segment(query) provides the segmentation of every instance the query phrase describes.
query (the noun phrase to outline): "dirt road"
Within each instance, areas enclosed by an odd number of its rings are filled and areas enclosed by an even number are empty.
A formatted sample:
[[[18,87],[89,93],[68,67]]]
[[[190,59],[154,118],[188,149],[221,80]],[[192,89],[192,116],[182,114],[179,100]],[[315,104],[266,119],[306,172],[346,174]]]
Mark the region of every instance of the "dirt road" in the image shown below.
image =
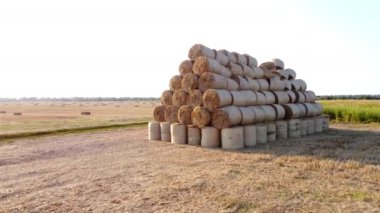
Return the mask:
[[[345,212],[368,211],[380,211],[380,130],[363,131],[336,129],[332,130],[325,135],[317,135],[273,143],[239,151],[228,151],[181,145],[174,145],[164,142],[146,141],[147,136],[145,128],[135,128],[29,138],[16,140],[11,143],[0,143],[0,212],[50,212],[54,211],[67,212],[81,212],[85,211],[102,212],[193,212],[221,212],[251,211],[266,212],[299,211],[317,212],[341,210]]]

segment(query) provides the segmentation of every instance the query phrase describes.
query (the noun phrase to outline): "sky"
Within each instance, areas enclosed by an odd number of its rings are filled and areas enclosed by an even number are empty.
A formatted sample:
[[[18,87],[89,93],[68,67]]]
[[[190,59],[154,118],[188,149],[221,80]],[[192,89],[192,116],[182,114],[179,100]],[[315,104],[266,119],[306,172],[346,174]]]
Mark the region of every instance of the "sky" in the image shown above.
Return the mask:
[[[62,1],[50,0],[42,0],[28,1],[14,0],[0,2],[0,97],[159,97],[164,89],[169,89],[169,81],[171,77],[178,74],[178,65],[187,58],[188,50],[197,42],[214,49],[224,49],[252,55],[261,63],[278,57],[285,62],[285,67],[294,69],[297,73],[297,77],[306,81],[309,89],[320,95],[357,94],[380,94],[379,52],[380,48],[380,1],[372,0],[262,0],[208,1],[194,0],[190,1],[150,0],[129,1],[69,0]]]

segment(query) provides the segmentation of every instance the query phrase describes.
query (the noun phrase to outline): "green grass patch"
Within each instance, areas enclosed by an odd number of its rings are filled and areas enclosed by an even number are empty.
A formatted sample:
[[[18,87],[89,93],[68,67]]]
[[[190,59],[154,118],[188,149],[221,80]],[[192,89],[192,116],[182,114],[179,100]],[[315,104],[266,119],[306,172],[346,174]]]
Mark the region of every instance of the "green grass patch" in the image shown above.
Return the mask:
[[[331,120],[333,120],[341,122],[362,123],[380,122],[380,100],[324,100],[319,102],[324,106],[324,114],[328,114]]]

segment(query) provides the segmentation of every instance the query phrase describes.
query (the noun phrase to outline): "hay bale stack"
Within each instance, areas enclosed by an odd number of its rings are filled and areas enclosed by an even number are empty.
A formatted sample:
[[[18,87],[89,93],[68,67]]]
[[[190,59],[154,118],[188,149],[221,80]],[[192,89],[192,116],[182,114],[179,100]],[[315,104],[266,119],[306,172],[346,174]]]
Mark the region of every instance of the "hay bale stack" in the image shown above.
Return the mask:
[[[166,106],[173,105],[173,92],[170,90],[165,90],[164,92],[163,90],[161,97],[160,96],[160,101],[163,106]]]
[[[169,85],[170,90],[174,91],[177,90],[181,89],[182,85],[182,81],[183,77],[179,75],[177,75],[173,76],[170,80]]]
[[[227,128],[238,125],[241,123],[242,119],[242,115],[239,109],[235,106],[228,106],[226,107],[220,108],[214,111],[213,111],[211,120],[212,124],[215,128],[222,129]]]
[[[148,123],[148,139],[151,140],[161,140],[161,138],[160,123],[158,122],[152,121]]]
[[[235,150],[236,149],[240,149],[244,148],[244,134],[243,127],[239,126],[238,127],[226,128],[221,130],[221,145],[223,149],[231,149]]]
[[[203,73],[198,80],[198,87],[202,93],[208,89],[228,89],[228,79],[220,75],[212,73]]]
[[[256,127],[255,125],[247,125],[243,127],[244,135],[244,145],[247,147],[251,147],[256,146],[257,142],[257,138]]]
[[[201,129],[195,126],[191,125],[189,125],[187,131],[187,141],[189,145],[194,145],[199,146],[201,143]]]
[[[194,44],[190,49],[188,53],[188,56],[191,61],[195,61],[198,57],[204,56],[213,59],[216,57],[216,52],[213,50],[201,44]]]
[[[171,142],[171,131],[170,127],[171,123],[169,122],[161,122],[160,125],[160,132],[161,130],[160,134],[161,140],[165,142]]]
[[[232,92],[227,91],[225,90],[209,89],[205,91],[203,95],[203,104],[207,110],[208,109],[209,111],[213,111],[218,108],[230,105],[233,103],[233,99]]]
[[[193,63],[191,60],[185,60],[181,62],[179,66],[179,72],[181,76],[185,76],[186,74],[194,72],[193,71],[193,67],[192,69]]]
[[[171,143],[176,144],[186,144],[187,142],[187,126],[183,124],[177,123],[172,123],[170,127],[171,135]]]
[[[221,146],[220,135],[220,130],[214,127],[209,127],[209,126],[201,129],[201,133],[202,137],[201,138],[201,146],[204,147],[212,148],[219,147]]]
[[[266,144],[267,142],[267,125],[263,124],[260,124],[256,125],[257,142],[257,144]]]
[[[222,65],[216,60],[205,57],[198,57],[195,61],[193,65],[193,72],[198,75],[200,75],[204,73],[209,72],[215,73],[226,77],[230,77],[231,76],[231,72],[224,66]]]
[[[246,125],[253,124],[255,121],[256,117],[254,112],[251,108],[247,107],[240,107],[237,109],[239,109],[242,116],[242,120],[240,124],[241,125]]]
[[[184,75],[181,84],[181,88],[186,91],[188,92],[192,90],[198,89],[198,82],[199,76],[192,73],[186,73],[188,74]]]

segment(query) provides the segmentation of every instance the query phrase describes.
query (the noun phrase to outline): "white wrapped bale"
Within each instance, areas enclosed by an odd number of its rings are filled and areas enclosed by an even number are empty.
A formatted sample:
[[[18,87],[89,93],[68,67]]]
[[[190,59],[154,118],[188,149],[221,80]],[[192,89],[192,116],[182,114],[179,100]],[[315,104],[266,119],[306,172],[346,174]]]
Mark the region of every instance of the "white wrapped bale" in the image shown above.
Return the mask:
[[[239,107],[243,107],[247,105],[247,100],[245,94],[241,91],[231,91],[230,94],[231,92],[232,100],[232,105]]]
[[[256,126],[257,143],[258,144],[266,144],[267,142],[267,125],[263,124],[259,124],[257,125]]]
[[[201,143],[201,129],[195,126],[191,125],[187,127],[187,134],[188,138],[187,141],[189,145],[194,145],[199,146]]]
[[[260,86],[260,90],[258,91],[268,91],[269,89],[269,84],[267,80],[263,79],[257,79],[257,83],[258,82]]]
[[[290,98],[287,92],[283,91],[273,91],[275,92],[271,92],[274,94],[275,98],[275,103],[278,104],[288,104],[290,102]]]
[[[254,78],[255,74],[254,70],[248,66],[246,65],[242,65],[243,71],[243,76],[245,77]]]
[[[239,90],[239,84],[234,80],[230,78],[227,78],[227,90],[231,91],[235,91]]]
[[[151,140],[161,140],[161,138],[160,123],[158,122],[152,121],[148,123],[148,139]]]
[[[267,126],[267,141],[270,142],[275,142],[276,140],[276,123],[268,123],[266,124]]]
[[[273,78],[268,79],[269,85],[269,90],[272,91],[281,91],[285,90],[286,84],[287,83],[279,78],[281,77],[275,76],[271,77]]]
[[[170,129],[171,123],[169,122],[161,122],[160,125],[160,136],[162,141],[169,142],[171,141],[171,127]]]
[[[294,104],[286,104],[281,106],[285,107],[284,108],[285,110],[285,119],[292,119],[299,118],[299,111],[298,107]]]
[[[248,107],[238,107],[242,115],[242,118],[241,125],[246,125],[253,124],[255,121],[255,113]]]
[[[262,105],[266,104],[266,98],[264,94],[260,92],[255,92],[257,99],[257,105]]]
[[[309,118],[305,120],[307,120],[307,134],[310,135],[314,134],[315,128],[315,120],[313,118]]]
[[[290,68],[284,70],[288,73],[289,77],[288,75],[288,80],[296,79],[296,72],[292,69],[288,69]]]
[[[246,78],[248,85],[248,90],[256,91],[256,92],[260,90],[260,86],[257,80],[251,79],[253,78],[247,78],[246,76]]]
[[[265,115],[265,122],[271,122],[276,120],[276,112],[274,108],[268,105],[261,105],[263,106],[258,106],[264,111]]]
[[[232,75],[243,76],[243,67],[241,65],[233,63],[229,63],[227,67],[231,73]]]
[[[238,127],[226,128],[221,130],[221,144],[223,149],[240,149],[244,148],[244,134],[243,127],[239,126]]]
[[[265,111],[259,106],[249,106],[251,107],[247,107],[249,108],[254,112],[255,116],[254,124],[255,123],[261,123],[265,121],[266,117]]]
[[[329,129],[329,115],[322,115],[323,121],[323,126],[322,127],[323,131],[325,131]]]
[[[287,122],[285,121],[277,121],[276,124],[276,138],[279,139],[287,139],[288,137],[288,129]]]
[[[273,58],[272,61],[275,66],[277,70],[283,70],[285,66],[284,67],[284,63],[281,59],[275,58]]]
[[[315,122],[315,131],[313,132],[317,133],[321,133],[323,130],[323,118],[321,117],[316,117],[314,118]]]
[[[310,103],[315,103],[316,99],[316,96],[314,92],[312,91],[307,91],[303,92],[303,93],[305,97],[305,102]]]
[[[184,124],[176,123],[172,123],[170,127],[171,135],[171,143],[176,144],[186,144],[187,142],[187,126]]]
[[[198,87],[201,92],[203,92],[207,90],[208,89],[228,89],[228,82],[227,78],[217,74],[207,72],[201,75],[198,80]]]
[[[229,77],[231,76],[231,72],[225,67],[223,66],[216,60],[205,57],[198,57],[195,61],[193,65],[193,72],[198,75],[202,75],[203,73],[210,72],[221,75],[225,77]]]
[[[190,49],[188,53],[188,56],[190,60],[194,61],[199,57],[204,56],[208,58],[214,59],[216,56],[216,52],[213,50],[201,44],[194,44]]]
[[[230,77],[237,82],[239,86],[239,89],[242,90],[247,90],[249,89],[249,85],[247,79],[242,77],[243,76],[233,75]]]
[[[276,120],[283,120],[285,117],[285,110],[282,106],[277,104],[272,104],[274,105],[270,105],[271,107],[275,109],[276,116]]]
[[[263,69],[262,69],[259,67],[253,67],[254,74],[254,78],[256,79],[260,79],[264,78],[264,73]]]
[[[243,127],[244,135],[244,145],[247,147],[251,147],[256,146],[257,140],[256,126],[254,125],[247,125]]]
[[[229,61],[228,57],[227,56],[224,52],[225,51],[218,50],[220,51],[216,51],[216,56],[215,58],[220,64],[224,66],[228,65]]]
[[[201,146],[204,147],[214,148],[215,147],[220,147],[221,145],[220,134],[220,130],[216,128],[207,126],[201,129]]]
[[[301,136],[306,136],[307,134],[307,125],[308,127],[307,119],[300,119],[300,132]]]
[[[294,91],[295,97],[296,95],[296,101],[294,102],[300,103],[304,103],[306,102],[306,98],[303,92],[298,91]]]
[[[247,59],[248,66],[252,68],[253,68],[257,67],[258,63],[256,59],[256,58],[253,57],[247,54],[244,54],[244,55]]]
[[[302,103],[297,103],[295,104],[298,108],[299,112],[299,118],[302,118],[306,116],[307,111],[306,106]]]
[[[288,134],[289,138],[299,138],[301,136],[300,127],[300,120],[298,119],[290,119],[292,120],[288,120]]]
[[[265,97],[266,101],[266,104],[275,104],[276,100],[274,94],[271,92],[267,91],[263,91],[260,93],[263,93]]]
[[[297,100],[296,95],[293,91],[286,91],[289,97],[289,103],[296,103]]]
[[[237,63],[241,65],[247,65],[248,63],[247,59],[244,55],[234,52],[234,53],[237,57]]]
[[[250,90],[245,90],[241,91],[244,95],[246,99],[246,106],[250,106],[257,105],[257,98],[256,93]]]

